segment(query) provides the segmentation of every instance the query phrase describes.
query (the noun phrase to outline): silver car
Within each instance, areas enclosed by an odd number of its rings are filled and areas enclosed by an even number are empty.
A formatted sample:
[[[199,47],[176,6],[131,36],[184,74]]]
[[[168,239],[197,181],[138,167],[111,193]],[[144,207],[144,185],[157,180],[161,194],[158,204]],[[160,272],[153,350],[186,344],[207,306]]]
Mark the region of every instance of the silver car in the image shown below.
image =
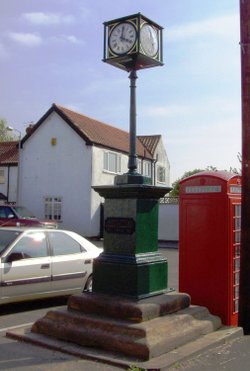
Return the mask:
[[[27,229],[6,227],[0,229],[0,304],[49,297],[69,295],[87,290],[91,290],[92,284],[92,267],[93,259],[99,255],[102,250],[81,236],[71,231],[51,229],[52,230],[31,228]]]

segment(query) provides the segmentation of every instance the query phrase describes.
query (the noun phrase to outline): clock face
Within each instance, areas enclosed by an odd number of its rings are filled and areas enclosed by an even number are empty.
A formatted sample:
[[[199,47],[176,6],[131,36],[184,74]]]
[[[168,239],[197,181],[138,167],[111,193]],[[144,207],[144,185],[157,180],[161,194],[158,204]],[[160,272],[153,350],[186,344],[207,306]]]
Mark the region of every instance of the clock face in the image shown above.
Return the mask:
[[[126,22],[124,22],[115,26],[112,30],[109,37],[109,46],[112,52],[118,55],[121,55],[126,53],[130,50],[131,50],[135,43],[136,39],[136,30],[134,26],[130,23]]]
[[[146,24],[143,25],[140,31],[140,34],[141,46],[145,54],[151,57],[153,57],[157,54],[158,50],[158,36],[156,30],[150,25],[146,23]]]

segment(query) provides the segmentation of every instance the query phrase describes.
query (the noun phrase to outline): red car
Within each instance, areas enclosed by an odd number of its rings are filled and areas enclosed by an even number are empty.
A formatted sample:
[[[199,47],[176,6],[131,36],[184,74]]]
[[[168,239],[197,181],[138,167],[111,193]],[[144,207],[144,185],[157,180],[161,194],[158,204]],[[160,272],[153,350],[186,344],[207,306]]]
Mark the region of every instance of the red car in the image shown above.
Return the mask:
[[[55,221],[47,220],[40,220],[33,215],[29,210],[22,206],[10,205],[0,205],[0,226],[12,227],[15,226],[25,226],[41,228],[56,228],[58,227],[56,222]]]

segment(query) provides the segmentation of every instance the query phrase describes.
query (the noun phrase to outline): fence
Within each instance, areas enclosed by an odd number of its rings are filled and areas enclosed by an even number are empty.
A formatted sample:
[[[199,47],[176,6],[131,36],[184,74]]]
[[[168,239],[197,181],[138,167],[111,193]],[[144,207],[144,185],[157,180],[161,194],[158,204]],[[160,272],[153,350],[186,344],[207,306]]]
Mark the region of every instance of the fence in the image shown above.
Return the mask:
[[[158,240],[167,241],[178,241],[179,239],[179,197],[165,197],[160,200],[159,211],[159,217],[158,236]]]

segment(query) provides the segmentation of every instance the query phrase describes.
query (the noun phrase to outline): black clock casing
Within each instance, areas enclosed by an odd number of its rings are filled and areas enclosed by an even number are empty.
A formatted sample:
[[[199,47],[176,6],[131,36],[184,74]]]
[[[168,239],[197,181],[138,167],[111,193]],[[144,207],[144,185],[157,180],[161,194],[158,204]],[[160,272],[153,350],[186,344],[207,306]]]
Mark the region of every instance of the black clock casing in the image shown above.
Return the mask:
[[[163,65],[162,38],[162,34],[163,28],[140,13],[139,13],[109,21],[104,23],[104,56],[103,61],[121,69],[128,71],[143,69]]]

